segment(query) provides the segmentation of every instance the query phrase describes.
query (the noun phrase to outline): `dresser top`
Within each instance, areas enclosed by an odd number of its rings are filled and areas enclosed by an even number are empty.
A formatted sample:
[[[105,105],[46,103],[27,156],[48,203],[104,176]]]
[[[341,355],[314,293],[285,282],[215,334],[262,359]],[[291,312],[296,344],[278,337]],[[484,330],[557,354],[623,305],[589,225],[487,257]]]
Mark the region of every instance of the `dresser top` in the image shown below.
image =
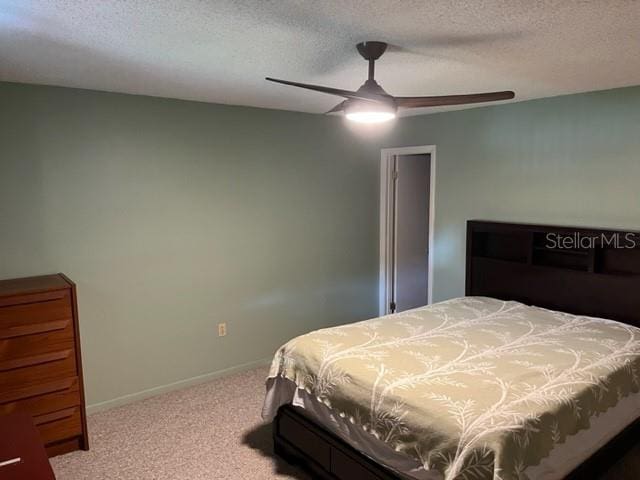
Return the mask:
[[[20,294],[37,293],[71,288],[72,283],[61,274],[48,275],[5,280],[0,280],[0,298]]]

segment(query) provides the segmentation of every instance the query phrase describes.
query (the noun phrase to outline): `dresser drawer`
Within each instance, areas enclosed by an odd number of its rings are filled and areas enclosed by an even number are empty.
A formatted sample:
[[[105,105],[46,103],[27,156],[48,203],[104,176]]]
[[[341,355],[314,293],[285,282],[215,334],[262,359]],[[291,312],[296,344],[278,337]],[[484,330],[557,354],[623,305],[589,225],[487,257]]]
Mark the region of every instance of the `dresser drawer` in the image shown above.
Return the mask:
[[[7,327],[19,326],[27,324],[32,324],[45,323],[54,320],[58,320],[72,317],[72,305],[69,291],[65,290],[44,293],[42,294],[34,294],[0,299],[0,331],[4,331]]]
[[[77,376],[76,367],[75,352],[72,341],[70,342],[57,351],[26,356],[16,359],[4,360],[0,361],[0,391],[11,390],[16,389],[30,385],[40,384],[48,380],[60,379]]]
[[[15,412],[24,412],[35,416],[53,412],[79,405],[81,402],[78,377],[73,377],[67,379],[33,387],[29,389],[25,388],[2,394],[0,398],[0,415],[3,415]],[[10,401],[3,403],[8,398]]]
[[[71,316],[70,318],[40,323],[29,324],[11,327],[0,331],[0,363],[6,360],[15,359],[25,356],[49,352],[66,348],[66,345],[73,344],[74,334],[73,322]]]
[[[33,417],[42,439],[45,444],[49,444],[74,437],[80,435],[82,432],[81,409],[79,405],[73,407],[50,413]]]

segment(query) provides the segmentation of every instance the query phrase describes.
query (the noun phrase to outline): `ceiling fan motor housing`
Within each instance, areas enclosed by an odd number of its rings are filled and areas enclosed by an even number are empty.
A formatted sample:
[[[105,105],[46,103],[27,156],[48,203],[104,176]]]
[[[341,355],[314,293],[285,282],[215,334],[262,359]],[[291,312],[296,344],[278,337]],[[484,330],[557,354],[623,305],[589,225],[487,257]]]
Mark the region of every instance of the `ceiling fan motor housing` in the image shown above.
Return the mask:
[[[345,111],[356,108],[360,110],[364,110],[371,107],[371,103],[375,102],[377,105],[381,105],[386,110],[395,113],[397,110],[397,105],[395,99],[390,95],[373,79],[369,79],[356,91],[364,96],[370,96],[371,100],[354,98],[346,100],[345,105]]]

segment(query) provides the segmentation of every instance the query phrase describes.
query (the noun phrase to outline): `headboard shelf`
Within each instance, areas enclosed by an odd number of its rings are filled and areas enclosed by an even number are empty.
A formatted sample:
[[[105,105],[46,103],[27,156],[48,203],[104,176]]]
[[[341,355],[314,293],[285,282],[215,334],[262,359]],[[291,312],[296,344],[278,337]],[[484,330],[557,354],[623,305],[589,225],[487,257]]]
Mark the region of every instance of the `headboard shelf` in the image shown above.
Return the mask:
[[[530,260],[530,251],[531,241],[529,236],[518,233],[483,231],[476,234],[474,238],[473,251],[473,256],[524,263]]]
[[[576,314],[609,318],[640,326],[640,242],[640,233],[589,228],[535,225],[478,221],[468,221],[467,230],[467,255],[466,294],[511,300]]]

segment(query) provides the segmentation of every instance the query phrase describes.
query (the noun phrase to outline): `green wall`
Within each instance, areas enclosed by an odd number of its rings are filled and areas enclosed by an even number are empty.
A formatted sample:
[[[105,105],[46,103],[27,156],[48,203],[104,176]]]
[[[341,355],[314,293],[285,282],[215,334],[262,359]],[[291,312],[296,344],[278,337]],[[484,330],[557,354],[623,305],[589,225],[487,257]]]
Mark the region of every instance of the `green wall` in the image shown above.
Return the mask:
[[[285,340],[312,329],[374,316],[377,308],[379,148],[385,147],[436,144],[437,148],[436,225],[434,300],[463,295],[465,221],[470,218],[530,222],[640,228],[640,87],[598,92],[401,119],[392,128],[366,132],[344,126],[340,118],[69,89],[0,83],[0,274],[1,278],[62,271],[78,282],[85,377],[90,405],[265,359]],[[217,338],[217,322],[228,322],[228,337]]]
[[[634,87],[414,117],[404,119],[383,142],[385,146],[437,144],[436,224],[435,233],[434,299],[439,300],[464,294],[465,222],[469,219],[478,219],[629,228],[640,229],[640,87]]]
[[[377,311],[377,170],[359,141],[337,119],[322,116],[79,90],[0,83],[0,279],[61,271],[78,283],[81,332],[88,404],[92,404],[270,357],[278,346],[294,336],[316,328],[371,317]],[[228,336],[217,337],[217,322],[228,322]]]

